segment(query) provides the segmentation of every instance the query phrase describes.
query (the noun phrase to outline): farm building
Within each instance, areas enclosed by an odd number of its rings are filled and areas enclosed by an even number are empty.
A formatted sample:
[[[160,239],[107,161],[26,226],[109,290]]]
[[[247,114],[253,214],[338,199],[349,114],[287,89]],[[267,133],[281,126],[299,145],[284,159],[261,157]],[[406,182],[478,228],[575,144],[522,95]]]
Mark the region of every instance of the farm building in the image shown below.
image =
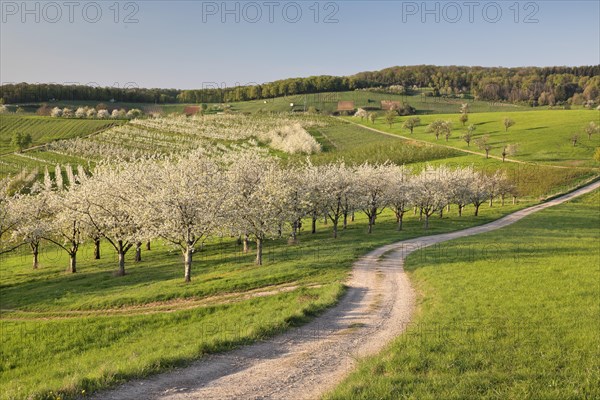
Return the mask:
[[[200,111],[200,107],[196,106],[188,106],[184,108],[184,112],[186,116],[192,116],[198,114]]]
[[[355,105],[354,101],[340,101],[338,102],[337,111],[354,111],[355,109]]]

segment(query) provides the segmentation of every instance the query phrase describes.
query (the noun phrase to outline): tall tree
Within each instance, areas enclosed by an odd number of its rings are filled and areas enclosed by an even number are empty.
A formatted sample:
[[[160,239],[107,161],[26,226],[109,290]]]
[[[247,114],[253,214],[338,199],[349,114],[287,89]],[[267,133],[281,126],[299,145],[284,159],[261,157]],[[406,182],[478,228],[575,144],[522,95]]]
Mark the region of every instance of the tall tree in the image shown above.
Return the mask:
[[[21,132],[17,132],[13,134],[12,140],[12,144],[16,149],[17,147],[18,152],[23,152],[23,150],[30,146],[32,142],[32,138],[30,134],[29,133],[25,134],[22,134]]]
[[[368,217],[368,233],[372,233],[373,226],[375,223],[377,216],[381,214],[389,202],[388,201],[389,187],[391,183],[393,171],[393,167],[389,164],[378,164],[374,165],[366,163],[359,166],[351,173],[350,178],[354,178],[352,185],[356,194],[356,200],[358,205]]]
[[[429,219],[434,213],[438,212],[446,206],[447,202],[447,194],[443,191],[442,179],[435,168],[427,166],[421,173],[414,178],[412,188],[412,201],[421,211],[425,218],[424,229],[429,229]]]
[[[69,266],[68,271],[71,273],[77,273],[77,257],[78,251],[87,234],[84,214],[81,211],[84,204],[79,201],[77,187],[70,187],[68,191],[55,192],[50,196],[49,205],[54,213],[52,223],[45,239],[53,243],[66,252],[69,257]]]
[[[489,135],[484,135],[476,140],[476,143],[479,149],[484,150],[486,155],[486,158],[489,158],[489,153],[492,148],[491,144],[489,142]]]
[[[445,121],[437,119],[427,126],[427,132],[433,133],[438,141],[440,135],[445,135],[447,140],[451,134],[452,129],[452,125],[451,121]]]
[[[18,196],[10,203],[11,208],[8,213],[20,216],[18,224],[14,226],[12,234],[15,241],[29,245],[33,257],[32,265],[34,269],[38,269],[39,265],[39,255],[41,240],[48,236],[51,226],[51,212],[48,203],[49,196],[48,192],[34,188],[31,194],[26,194]]]
[[[146,205],[138,203],[138,192],[139,178],[144,172],[137,163],[130,162],[116,165],[101,164],[95,168],[93,176],[89,178],[85,184],[78,189],[78,196],[81,203],[79,212],[85,216],[84,220],[93,230],[107,241],[114,249],[118,257],[118,269],[116,275],[125,276],[125,255],[136,243],[149,238],[149,233],[145,228],[145,221],[139,208]]]
[[[143,212],[149,222],[152,235],[163,239],[180,250],[184,260],[184,282],[190,282],[192,274],[192,259],[198,243],[202,244],[208,237],[218,231],[225,219],[224,197],[228,197],[225,175],[218,164],[201,151],[195,151],[191,155],[175,161],[167,160],[157,165],[147,165],[144,169],[147,179],[143,180],[143,189],[151,193],[145,198],[140,198],[139,202],[148,202]]]
[[[403,123],[402,128],[410,131],[410,134],[413,134],[414,128],[420,125],[420,118],[416,117],[410,117]]]
[[[13,186],[13,181],[8,177],[0,179],[0,255],[7,253],[21,246],[24,243],[17,241],[15,242],[10,234],[16,226],[18,226],[25,215],[17,211],[16,207],[12,204],[17,200],[14,193],[16,190]]]
[[[339,222],[344,214],[344,207],[346,196],[352,187],[353,179],[352,171],[347,168],[345,164],[338,162],[339,163],[330,164],[319,167],[321,182],[319,188],[320,195],[326,216],[333,223],[333,237],[337,239]]]
[[[505,130],[505,132],[508,132],[508,129],[516,124],[516,122],[512,119],[508,117],[506,117],[503,119],[503,123]]]
[[[276,159],[260,153],[256,150],[248,150],[232,155],[227,173],[227,180],[229,188],[228,208],[232,211],[231,228],[237,235],[247,235],[256,241],[256,265],[263,265],[263,247],[266,240],[278,237],[282,226],[288,218],[286,206],[289,198],[288,187],[285,183],[285,176]]]
[[[393,167],[390,178],[390,182],[387,188],[388,193],[386,195],[389,204],[396,217],[397,223],[397,230],[400,231],[403,229],[403,220],[404,214],[411,208],[412,192],[412,179],[410,171],[406,170],[404,166]]]
[[[397,111],[391,110],[389,110],[385,115],[385,116],[386,121],[391,129],[392,126],[395,122],[398,115]]]
[[[588,139],[591,140],[592,136],[592,135],[596,134],[600,131],[600,127],[596,122],[592,121],[587,125],[585,126],[584,130],[587,135],[588,135]]]

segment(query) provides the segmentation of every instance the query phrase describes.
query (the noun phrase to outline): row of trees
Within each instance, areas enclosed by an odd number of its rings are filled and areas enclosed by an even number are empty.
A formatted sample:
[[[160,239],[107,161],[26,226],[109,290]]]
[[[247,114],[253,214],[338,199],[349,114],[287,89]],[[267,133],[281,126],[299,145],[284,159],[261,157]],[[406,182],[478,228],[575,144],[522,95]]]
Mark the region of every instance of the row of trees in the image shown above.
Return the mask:
[[[61,108],[55,107],[50,110],[49,115],[56,118],[91,118],[106,119],[110,118],[117,119],[133,119],[141,117],[144,113],[138,109],[132,109],[128,110],[122,109],[113,109],[111,112],[106,109],[102,109],[98,110],[92,107],[80,107],[75,110],[67,107]]]
[[[329,76],[315,76],[304,78],[292,78],[261,84],[231,85],[227,86],[215,83],[209,83],[197,90],[153,89],[84,86],[80,85],[37,84],[20,83],[0,85],[0,98],[9,103],[45,102],[52,99],[65,100],[83,100],[158,103],[218,103],[262,99],[291,95],[344,91],[369,88],[433,88],[433,93],[455,94],[472,93],[481,100],[496,101],[528,102],[534,105],[550,105],[576,97],[578,102],[587,101],[600,102],[600,66],[564,67],[531,67],[501,68],[420,65],[414,66],[394,67],[372,72],[364,72],[345,77]]]
[[[177,101],[177,96],[182,91],[175,89],[151,89],[139,88],[132,84],[125,84],[123,88],[116,85],[112,87],[100,87],[92,82],[87,84],[27,83],[23,82],[0,85],[0,98],[5,104],[22,103],[41,103],[55,100],[64,101],[100,101],[107,102],[112,100],[120,102],[141,103],[173,103]]]
[[[283,168],[279,161],[255,149],[211,154],[201,149],[181,159],[147,159],[113,165],[103,164],[96,167],[91,177],[80,167],[76,172],[69,166],[63,169],[57,166],[53,179],[46,169],[43,183],[37,183],[29,193],[11,195],[9,179],[3,180],[0,201],[0,253],[10,251],[22,245],[28,245],[33,255],[33,267],[37,268],[40,242],[48,241],[63,249],[70,257],[69,271],[77,272],[77,251],[85,241],[93,242],[98,250],[100,238],[109,243],[118,256],[118,274],[125,275],[125,255],[131,248],[136,250],[136,259],[140,259],[142,244],[152,239],[162,239],[180,250],[184,258],[185,281],[191,281],[192,258],[199,245],[212,236],[238,236],[247,252],[249,240],[256,242],[256,263],[261,265],[264,241],[289,233],[291,242],[296,242],[302,220],[311,222],[311,232],[316,233],[316,222],[322,218],[331,222],[333,238],[353,220],[355,212],[364,212],[368,219],[368,233],[372,232],[378,216],[387,208],[393,211],[401,231],[404,216],[410,209],[419,214],[426,230],[433,214],[443,215],[453,203],[461,216],[466,205],[473,204],[475,216],[484,202],[500,198],[503,204],[507,195],[515,195],[514,187],[503,173],[487,175],[476,172],[473,168],[428,167],[415,173],[403,167],[387,163],[350,166],[340,162],[321,166],[307,165]]]

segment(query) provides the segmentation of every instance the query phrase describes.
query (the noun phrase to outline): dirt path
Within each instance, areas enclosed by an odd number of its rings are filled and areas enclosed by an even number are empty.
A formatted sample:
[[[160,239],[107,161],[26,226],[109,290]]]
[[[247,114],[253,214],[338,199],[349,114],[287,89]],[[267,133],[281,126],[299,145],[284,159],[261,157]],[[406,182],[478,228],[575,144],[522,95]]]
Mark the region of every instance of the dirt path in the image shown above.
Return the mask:
[[[168,300],[109,309],[77,310],[35,311],[25,311],[17,309],[0,309],[0,318],[4,321],[27,321],[77,318],[93,316],[97,317],[121,315],[131,316],[173,312],[211,306],[235,303],[255,298],[270,296],[297,290],[300,286],[293,282],[277,285],[268,286],[237,293],[225,293],[206,297]],[[306,288],[317,288],[323,286],[319,284],[302,285]]]
[[[113,390],[100,393],[93,399],[166,399],[170,400],[197,399],[314,399],[336,386],[355,366],[357,358],[377,353],[408,326],[414,305],[414,294],[403,268],[404,258],[413,251],[441,242],[491,231],[510,225],[526,216],[600,188],[600,182],[596,182],[571,193],[538,205],[521,210],[491,223],[455,232],[412,239],[384,246],[371,252],[357,261],[354,266],[347,293],[339,304],[308,324],[271,339],[226,353],[209,356],[192,364],[191,366],[142,380],[132,381]]]

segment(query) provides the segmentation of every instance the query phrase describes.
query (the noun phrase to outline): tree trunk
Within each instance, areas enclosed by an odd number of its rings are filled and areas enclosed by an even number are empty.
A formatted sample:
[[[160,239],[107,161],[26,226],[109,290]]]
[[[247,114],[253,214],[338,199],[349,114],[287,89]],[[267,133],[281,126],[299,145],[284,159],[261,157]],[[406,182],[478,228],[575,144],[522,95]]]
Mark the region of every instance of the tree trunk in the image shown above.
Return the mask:
[[[256,241],[257,248],[256,257],[256,262],[255,260],[256,265],[262,266],[263,262],[262,263],[263,257],[263,240],[259,238],[257,238]]]
[[[32,243],[31,245],[33,258],[33,262],[32,263],[33,269],[38,269],[39,265],[39,244],[36,244]]]
[[[501,206],[504,207],[505,203],[505,196],[503,193],[501,196]]]
[[[337,238],[338,228],[338,224],[337,220],[335,221],[333,221],[333,238],[335,239]]]
[[[187,246],[187,247],[184,253],[184,272],[185,282],[187,283],[191,282],[191,271],[193,252],[191,246]]]
[[[151,250],[151,243],[152,242],[148,241],[146,243],[146,250],[149,251]]]
[[[425,222],[424,229],[426,229],[426,231],[429,227],[429,215],[427,212],[425,215]]]
[[[423,214],[423,210],[424,209],[420,208],[419,213],[419,221],[422,221]]]
[[[397,215],[397,223],[398,221],[397,229],[398,231],[402,231],[403,227],[403,214],[404,214],[403,212]]]
[[[292,225],[292,234],[291,236],[294,242],[296,242],[297,236],[298,227],[299,223],[299,220],[295,220]]]
[[[98,238],[94,239],[94,259],[99,260],[101,256],[100,247],[100,240],[101,239]]]
[[[352,211],[351,216],[351,222],[355,222],[355,215],[354,211]]]
[[[375,225],[377,214],[377,207],[372,207],[371,210],[369,221],[369,227],[368,232],[369,234],[372,233],[372,229],[373,225]]]
[[[347,226],[348,213],[346,212],[344,212],[343,217],[343,230],[346,230]]]
[[[243,253],[246,254],[249,252],[249,239],[247,234],[245,234],[244,237],[243,242],[242,240],[243,246]]]
[[[134,261],[137,262],[141,262],[141,258],[142,244],[141,242],[137,242],[136,244],[136,248]]]
[[[75,273],[77,272],[76,265],[76,253],[71,253],[70,255],[69,272],[71,273]]]
[[[123,251],[123,250],[120,249],[118,252],[118,267],[117,276],[124,276],[125,274],[125,255]]]
[[[311,234],[315,234],[316,232],[316,224],[317,218],[316,213],[313,213],[312,218],[312,225]]]
[[[475,211],[474,215],[477,216],[478,216],[478,212],[480,205],[478,204],[473,205],[475,206]]]
[[[489,203],[489,207],[493,207],[493,197],[490,197]]]
[[[462,212],[464,207],[464,205],[459,205],[458,208],[458,213],[459,217],[462,216]]]
[[[512,204],[515,205],[516,203],[517,198],[518,197],[514,196],[512,198]]]
[[[439,212],[439,215],[440,219],[443,218],[444,208],[442,207]]]

